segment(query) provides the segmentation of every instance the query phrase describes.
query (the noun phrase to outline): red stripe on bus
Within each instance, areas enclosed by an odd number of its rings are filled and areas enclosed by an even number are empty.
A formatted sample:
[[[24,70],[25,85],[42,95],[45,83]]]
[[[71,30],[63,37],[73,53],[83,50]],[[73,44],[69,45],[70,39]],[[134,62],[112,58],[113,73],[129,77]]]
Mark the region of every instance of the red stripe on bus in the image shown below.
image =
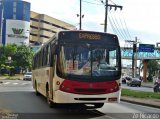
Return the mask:
[[[98,82],[84,82],[69,80],[64,80],[60,86],[60,90],[65,92],[77,94],[87,94],[91,95],[98,94],[104,94],[116,92],[119,90],[119,86],[117,82],[116,81],[112,81]]]

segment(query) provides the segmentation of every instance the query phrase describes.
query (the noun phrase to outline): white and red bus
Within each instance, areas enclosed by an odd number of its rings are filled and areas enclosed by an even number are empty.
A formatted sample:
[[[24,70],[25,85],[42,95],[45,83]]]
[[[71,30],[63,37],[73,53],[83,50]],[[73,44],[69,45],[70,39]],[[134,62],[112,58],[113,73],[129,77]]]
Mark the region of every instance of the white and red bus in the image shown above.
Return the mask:
[[[83,104],[89,104],[94,106],[94,108],[98,108],[102,107],[105,103],[116,102],[120,102],[120,88],[121,66],[121,56],[119,42],[117,36],[112,34],[104,33],[100,32],[84,31],[60,31],[36,53],[33,59],[33,68],[32,72],[33,86],[37,94],[40,93],[46,97],[49,105],[51,106],[55,104],[64,104],[68,103]]]

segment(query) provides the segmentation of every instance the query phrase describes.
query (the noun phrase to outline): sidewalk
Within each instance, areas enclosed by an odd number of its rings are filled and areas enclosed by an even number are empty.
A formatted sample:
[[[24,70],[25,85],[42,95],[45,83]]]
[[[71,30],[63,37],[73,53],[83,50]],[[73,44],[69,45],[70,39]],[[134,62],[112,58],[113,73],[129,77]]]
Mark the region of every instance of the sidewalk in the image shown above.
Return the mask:
[[[160,99],[150,99],[136,98],[133,97],[121,96],[121,101],[132,103],[141,105],[148,106],[156,108],[159,108],[160,110]]]
[[[154,84],[153,82],[142,82],[141,86],[144,87],[153,88]]]
[[[121,96],[121,101],[123,101],[136,104],[147,106],[158,108],[160,108],[160,99],[149,99],[137,98],[133,97]],[[154,84],[153,82],[142,82],[141,86],[144,87],[153,88]],[[157,95],[160,95],[160,93],[157,93]]]

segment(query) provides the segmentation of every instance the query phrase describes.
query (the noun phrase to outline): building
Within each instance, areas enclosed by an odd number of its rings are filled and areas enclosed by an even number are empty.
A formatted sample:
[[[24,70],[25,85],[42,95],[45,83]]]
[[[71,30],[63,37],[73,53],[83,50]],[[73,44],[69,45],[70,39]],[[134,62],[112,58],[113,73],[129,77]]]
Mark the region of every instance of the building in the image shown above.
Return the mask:
[[[76,27],[70,24],[54,18],[46,15],[45,14],[41,14],[31,11],[30,10],[30,4],[31,3],[20,0],[0,0],[0,24],[1,22],[0,31],[2,31],[0,34],[1,38],[0,39],[0,44],[4,44],[2,45],[13,43],[17,44],[21,44],[30,45],[30,43],[33,43],[33,45],[39,43],[43,44],[44,43],[48,41],[57,31],[64,30],[71,30],[76,29]]]
[[[48,41],[55,33],[61,30],[71,30],[76,29],[76,27],[70,24],[59,20],[44,14],[41,14],[31,11],[30,28],[30,42],[37,42],[44,43]]]
[[[29,44],[29,39],[30,21],[30,4],[31,3],[20,0],[1,0],[0,3],[0,20],[1,30],[0,35],[1,33],[0,43],[4,45],[9,43],[24,44]]]

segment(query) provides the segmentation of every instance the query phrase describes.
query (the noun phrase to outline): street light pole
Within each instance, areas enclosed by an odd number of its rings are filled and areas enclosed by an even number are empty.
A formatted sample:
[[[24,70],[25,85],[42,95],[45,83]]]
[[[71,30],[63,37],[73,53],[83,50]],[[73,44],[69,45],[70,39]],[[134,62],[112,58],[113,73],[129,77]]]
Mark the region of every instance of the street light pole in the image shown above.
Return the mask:
[[[12,59],[9,55],[8,59],[9,67],[9,77],[11,74],[11,65]]]

